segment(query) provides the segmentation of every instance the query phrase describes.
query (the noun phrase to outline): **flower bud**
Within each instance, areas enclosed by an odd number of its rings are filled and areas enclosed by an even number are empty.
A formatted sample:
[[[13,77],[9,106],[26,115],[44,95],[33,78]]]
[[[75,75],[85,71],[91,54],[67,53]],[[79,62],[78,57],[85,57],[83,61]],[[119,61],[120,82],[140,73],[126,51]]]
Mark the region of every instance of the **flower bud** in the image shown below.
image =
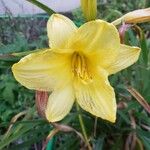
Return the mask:
[[[36,91],[35,100],[36,98],[36,107],[38,112],[40,116],[45,117],[45,110],[47,105],[48,97],[48,92],[42,91]]]
[[[137,23],[141,23],[150,21],[150,8],[145,8],[147,9],[141,9],[130,12],[126,14],[120,18],[112,22],[114,25],[117,25],[121,23],[122,21],[126,23],[132,23],[136,24]]]
[[[124,44],[125,34],[128,29],[132,26],[131,24],[127,24],[123,23],[120,27],[119,29],[119,33],[120,39],[121,44]]]
[[[87,21],[94,20],[96,19],[97,11],[97,0],[81,0],[81,6],[84,16],[85,17]]]

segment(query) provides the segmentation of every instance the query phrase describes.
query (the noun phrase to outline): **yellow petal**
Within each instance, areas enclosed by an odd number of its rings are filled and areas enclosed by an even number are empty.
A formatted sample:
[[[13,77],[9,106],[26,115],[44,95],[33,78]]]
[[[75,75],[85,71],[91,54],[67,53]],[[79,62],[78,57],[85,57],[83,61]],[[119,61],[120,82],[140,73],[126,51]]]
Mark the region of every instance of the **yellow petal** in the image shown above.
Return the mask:
[[[72,107],[74,102],[74,95],[72,86],[68,85],[67,86],[54,90],[54,92],[50,95],[47,105],[46,112],[45,110],[46,117],[49,122],[54,122],[58,121],[62,119],[68,114]]]
[[[65,47],[65,45],[70,37],[75,32],[77,28],[72,21],[68,18],[62,15],[58,14],[53,14],[49,19],[47,25],[47,29],[49,41],[49,46],[52,48],[61,48],[61,49]]]
[[[66,80],[66,75],[68,80],[67,80],[68,82],[70,76],[68,75],[69,71],[69,66],[70,68],[68,61],[70,61],[68,57],[69,57],[67,54],[61,55],[60,54],[54,53],[50,50],[45,50],[45,51],[34,53],[31,54],[26,56],[23,58],[17,63],[13,65],[12,70],[15,77],[17,81],[21,83],[24,86],[30,89],[40,90],[45,91],[49,91],[59,84],[62,84],[63,81]]]
[[[150,20],[150,8],[145,8],[147,9],[143,9],[135,10],[124,15],[120,18],[112,22],[114,25],[118,25],[119,24],[123,21],[127,23],[136,23],[149,22]]]
[[[115,61],[107,68],[105,69],[110,73],[108,74],[113,74],[124,69],[128,67],[137,61],[139,57],[140,53],[140,48],[138,47],[133,47],[121,44],[120,46],[119,53]]]
[[[112,122],[115,122],[116,118],[116,105],[115,94],[113,89],[110,85],[108,80],[107,77],[108,74],[103,70],[101,70],[99,74],[99,77],[98,75],[96,76],[95,77],[91,83],[85,84],[82,81],[81,83],[78,79],[75,83],[75,89],[76,93],[75,94],[77,101],[82,108],[87,111],[96,116]]]
[[[94,60],[96,59],[102,66],[108,64],[112,64],[110,63],[114,60],[118,53],[118,48],[120,44],[120,41],[118,32],[116,28],[111,24],[101,20],[95,20],[97,21],[93,21],[86,23],[80,27],[74,36],[70,39],[68,44],[68,48],[74,49],[77,51],[81,51],[84,53],[86,53],[86,55],[93,56]]]

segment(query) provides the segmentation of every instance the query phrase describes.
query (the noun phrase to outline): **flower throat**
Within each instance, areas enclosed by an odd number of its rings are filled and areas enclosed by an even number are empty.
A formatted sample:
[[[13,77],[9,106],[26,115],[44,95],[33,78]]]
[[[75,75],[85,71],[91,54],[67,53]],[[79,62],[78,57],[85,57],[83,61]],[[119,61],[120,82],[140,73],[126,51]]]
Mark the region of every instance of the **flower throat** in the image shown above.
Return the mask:
[[[74,75],[74,77],[80,78],[80,79],[86,83],[91,81],[92,79],[91,73],[90,73],[87,62],[87,58],[82,54],[77,53],[79,52],[74,52],[72,56],[72,61],[71,59],[72,63],[72,71]]]

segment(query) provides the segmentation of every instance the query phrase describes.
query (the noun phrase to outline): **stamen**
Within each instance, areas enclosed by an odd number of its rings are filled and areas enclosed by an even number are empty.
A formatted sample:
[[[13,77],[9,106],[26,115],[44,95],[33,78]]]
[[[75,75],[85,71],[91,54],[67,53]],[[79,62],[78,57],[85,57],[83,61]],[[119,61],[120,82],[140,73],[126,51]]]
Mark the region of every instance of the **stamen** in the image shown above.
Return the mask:
[[[72,61],[71,59],[72,63],[71,61],[72,65],[72,71],[75,77],[79,78],[83,81],[87,83],[88,82],[92,80],[92,77],[88,67],[87,60],[87,58],[82,54],[80,54],[76,52],[72,55]]]

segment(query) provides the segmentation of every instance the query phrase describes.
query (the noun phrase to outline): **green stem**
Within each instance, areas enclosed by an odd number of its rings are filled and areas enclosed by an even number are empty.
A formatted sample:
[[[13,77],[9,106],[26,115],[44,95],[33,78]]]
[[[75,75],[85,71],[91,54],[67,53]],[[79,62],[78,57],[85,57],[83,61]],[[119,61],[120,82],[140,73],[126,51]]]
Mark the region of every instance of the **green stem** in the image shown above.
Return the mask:
[[[29,2],[37,6],[42,9],[46,12],[49,14],[47,15],[51,15],[56,12],[54,11],[42,3],[36,0],[26,0]]]
[[[89,150],[92,150],[91,146],[89,142],[87,134],[84,123],[83,119],[81,114],[79,113],[78,116],[80,125],[82,130],[82,132],[86,142],[86,144]],[[80,111],[80,108],[78,104],[76,102],[76,108],[78,112]]]

